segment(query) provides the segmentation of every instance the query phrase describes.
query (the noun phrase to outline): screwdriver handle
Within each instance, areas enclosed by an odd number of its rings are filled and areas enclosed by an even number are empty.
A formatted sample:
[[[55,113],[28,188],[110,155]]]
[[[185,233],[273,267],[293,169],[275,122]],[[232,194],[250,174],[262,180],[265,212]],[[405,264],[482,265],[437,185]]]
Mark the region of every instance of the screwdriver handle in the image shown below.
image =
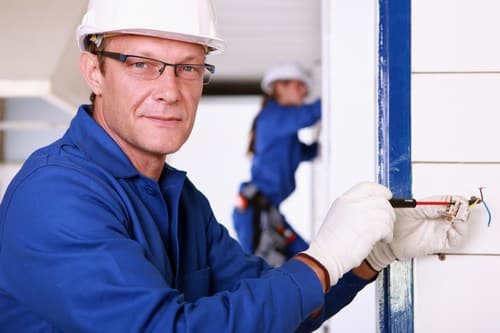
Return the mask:
[[[414,199],[396,198],[391,198],[389,201],[392,207],[397,208],[412,208],[416,207],[417,203],[418,202]]]

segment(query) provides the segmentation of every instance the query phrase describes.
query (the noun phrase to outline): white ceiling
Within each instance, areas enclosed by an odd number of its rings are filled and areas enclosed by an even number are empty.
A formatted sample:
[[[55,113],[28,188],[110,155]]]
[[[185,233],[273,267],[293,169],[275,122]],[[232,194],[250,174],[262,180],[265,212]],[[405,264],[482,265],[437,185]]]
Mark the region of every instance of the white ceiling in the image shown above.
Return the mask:
[[[0,55],[0,97],[39,96],[71,108],[81,103],[88,97],[88,90],[79,76],[77,63],[78,53],[74,36],[74,32],[86,8],[86,0],[1,0],[0,5],[0,25],[2,48]],[[218,20],[217,25],[219,34],[226,42],[228,46],[224,53],[209,57],[208,61],[216,66],[216,75],[210,86],[204,90],[221,92],[220,88],[229,90],[239,84],[255,87],[266,67],[275,61],[289,59],[301,62],[307,66],[311,66],[319,60],[321,52],[320,39],[320,0],[254,0],[250,1],[214,0]]]
[[[226,51],[220,55],[213,57],[219,71],[221,79],[251,79],[258,80],[268,65],[278,60],[289,59],[297,60],[311,67],[315,61],[319,59],[321,54],[320,37],[321,26],[320,17],[320,0],[258,0],[246,1],[224,0],[215,0],[218,19],[218,29],[222,37],[226,40],[228,47]]]

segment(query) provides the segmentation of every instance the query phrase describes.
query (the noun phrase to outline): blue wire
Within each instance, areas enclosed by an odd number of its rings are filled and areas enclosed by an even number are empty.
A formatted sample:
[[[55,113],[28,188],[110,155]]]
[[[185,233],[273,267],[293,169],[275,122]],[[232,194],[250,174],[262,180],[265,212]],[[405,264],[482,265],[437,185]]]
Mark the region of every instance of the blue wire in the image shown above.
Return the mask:
[[[482,204],[483,203],[488,215],[488,227],[490,226],[491,220],[492,218],[491,213],[488,207],[488,206],[484,200],[482,200]]]

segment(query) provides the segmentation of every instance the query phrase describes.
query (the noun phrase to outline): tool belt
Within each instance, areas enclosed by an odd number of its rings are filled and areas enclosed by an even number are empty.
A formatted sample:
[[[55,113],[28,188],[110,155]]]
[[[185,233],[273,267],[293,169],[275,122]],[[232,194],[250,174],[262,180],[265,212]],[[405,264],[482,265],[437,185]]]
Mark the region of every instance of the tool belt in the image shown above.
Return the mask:
[[[272,266],[279,266],[287,260],[286,247],[298,237],[291,229],[287,227],[282,216],[277,207],[272,204],[258,189],[254,184],[250,183],[244,186],[239,194],[239,202],[236,207],[241,210],[246,210],[250,205],[253,209],[252,225],[253,231],[252,247],[254,254],[263,258]]]

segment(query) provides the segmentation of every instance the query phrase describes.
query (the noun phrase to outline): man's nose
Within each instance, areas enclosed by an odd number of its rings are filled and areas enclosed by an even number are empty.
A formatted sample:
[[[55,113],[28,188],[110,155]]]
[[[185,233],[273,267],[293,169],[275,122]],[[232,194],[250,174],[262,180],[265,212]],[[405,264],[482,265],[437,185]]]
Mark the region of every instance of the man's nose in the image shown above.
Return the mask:
[[[166,66],[158,79],[155,80],[155,85],[154,98],[157,99],[162,100],[168,103],[173,103],[179,100],[180,96],[180,90],[179,79],[175,73],[175,67],[171,66]]]

